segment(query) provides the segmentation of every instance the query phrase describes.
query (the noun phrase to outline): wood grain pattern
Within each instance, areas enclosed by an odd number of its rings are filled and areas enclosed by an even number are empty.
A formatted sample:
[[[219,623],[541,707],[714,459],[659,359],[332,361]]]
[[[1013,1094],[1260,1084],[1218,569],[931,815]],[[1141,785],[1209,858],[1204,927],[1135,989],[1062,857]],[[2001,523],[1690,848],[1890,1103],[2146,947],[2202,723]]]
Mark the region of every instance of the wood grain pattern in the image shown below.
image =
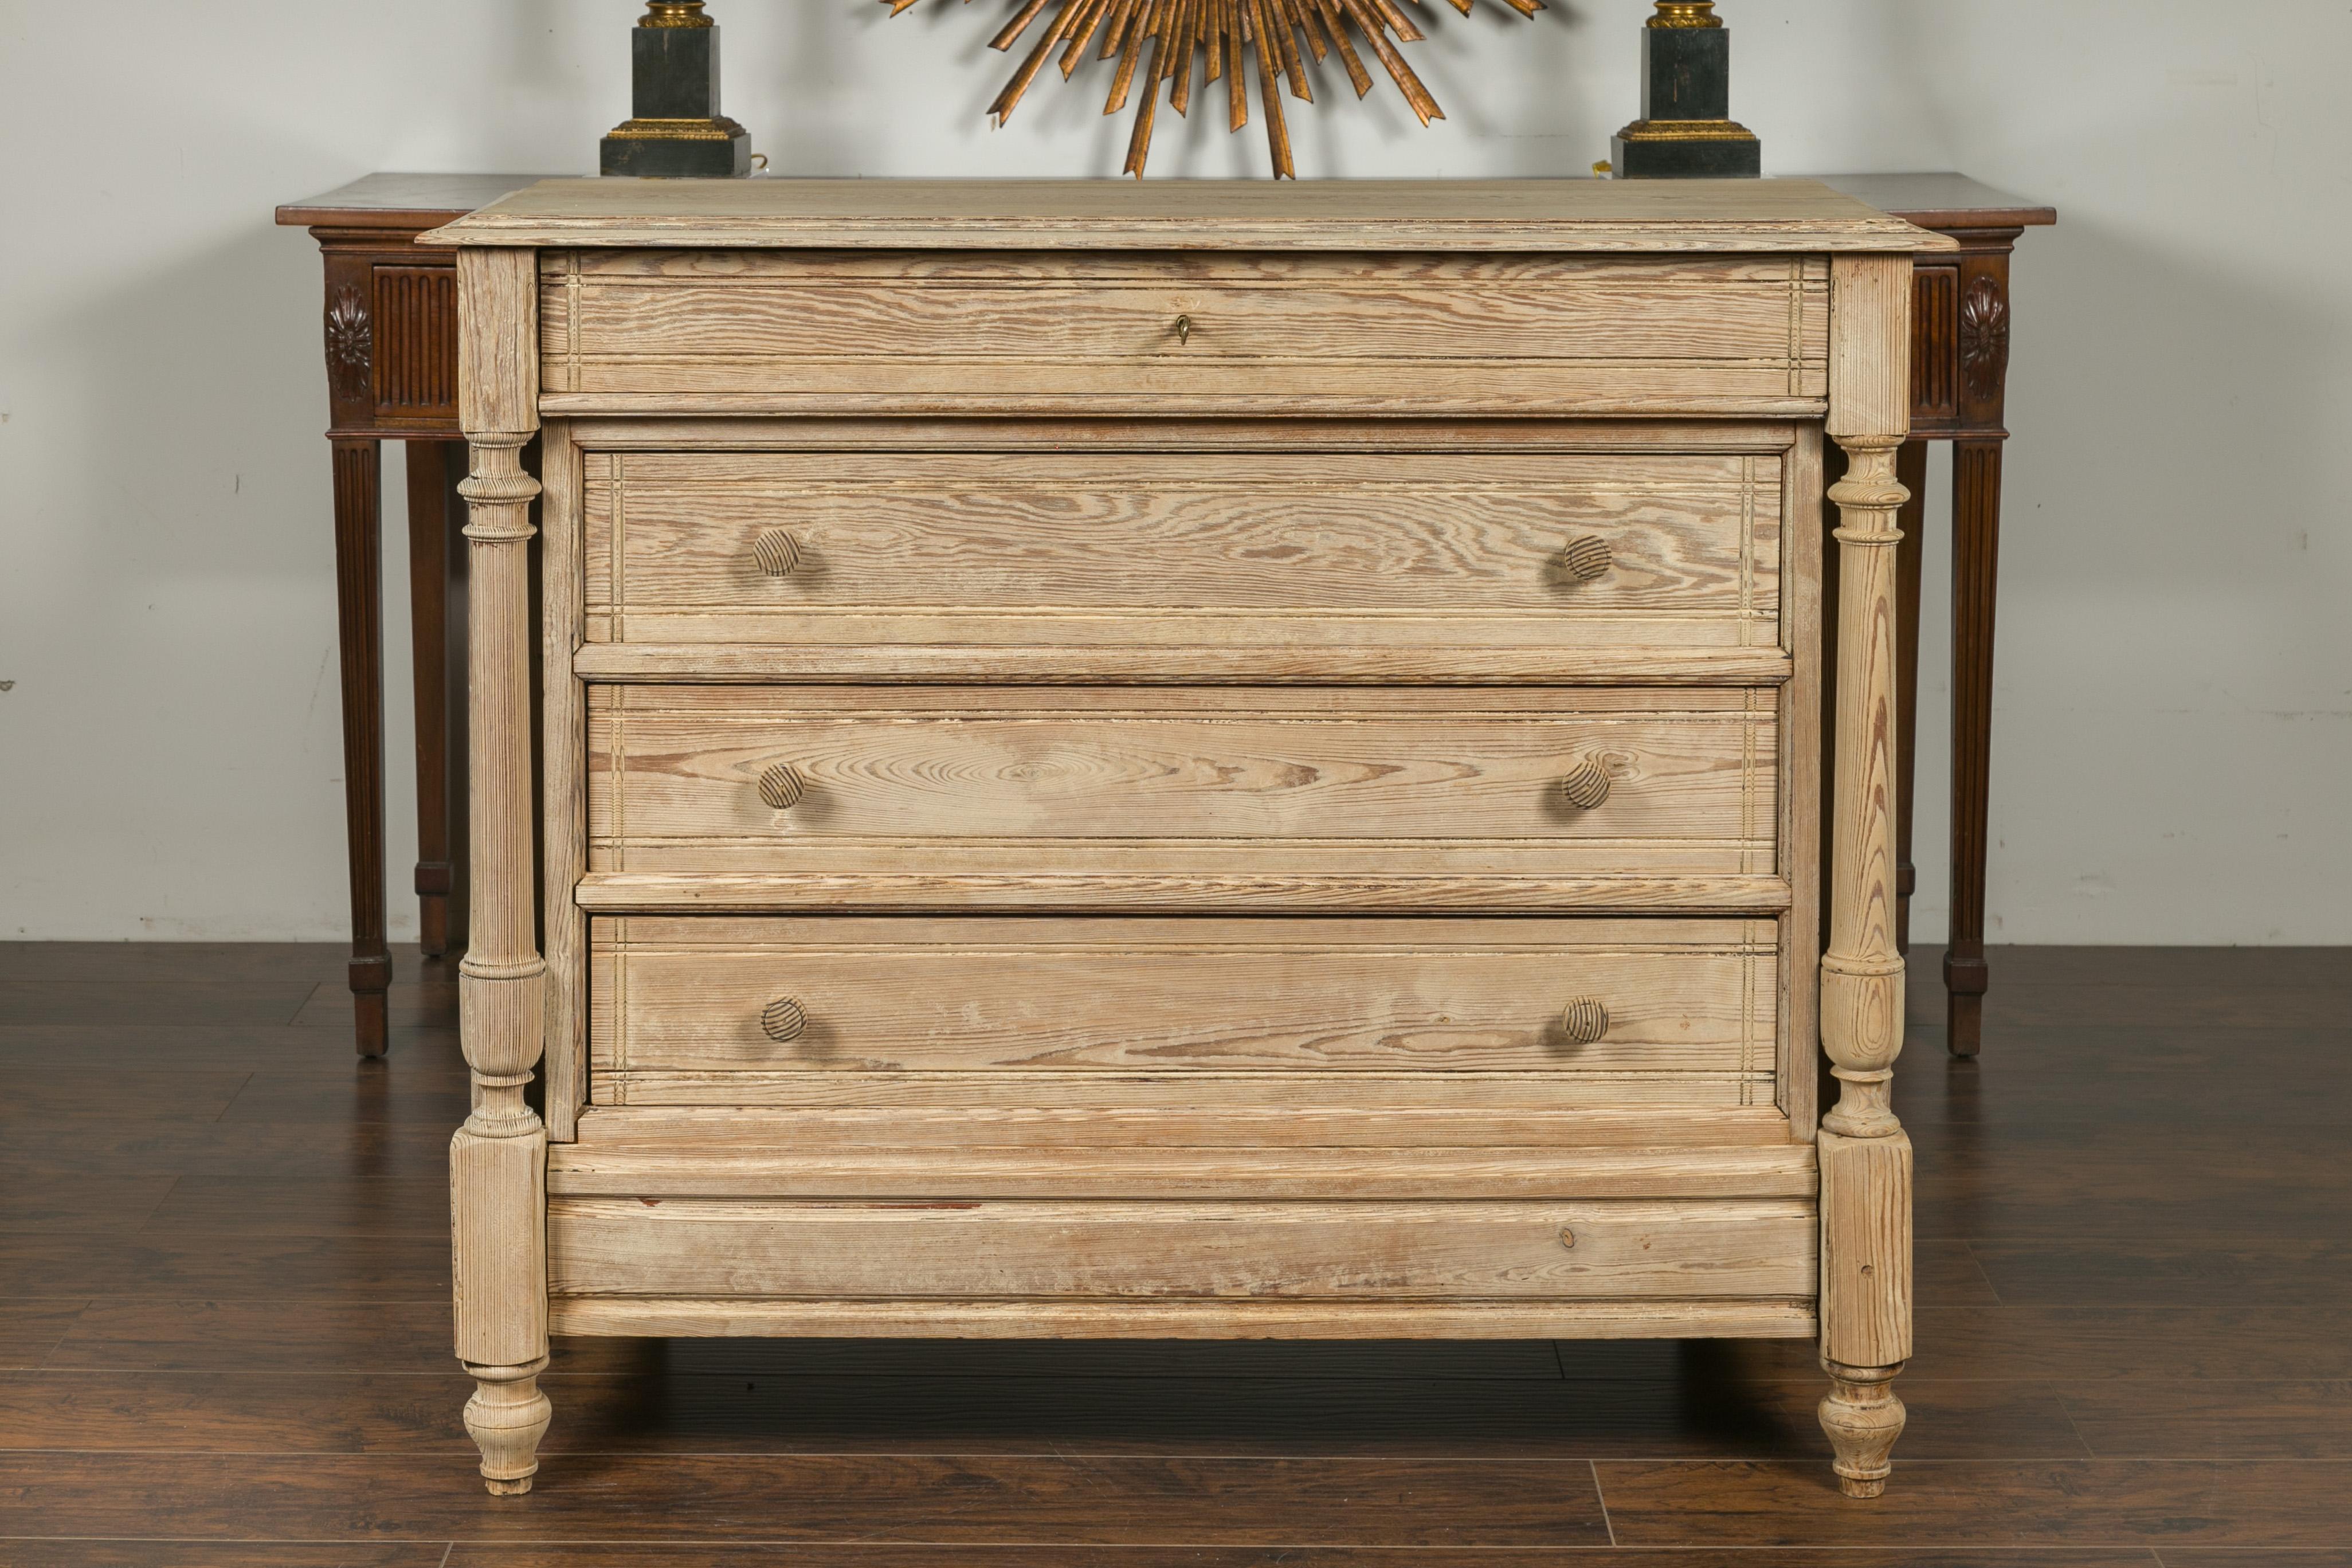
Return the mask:
[[[568,1142],[574,1134],[578,1111],[587,1098],[587,932],[572,892],[587,866],[583,755],[576,742],[584,723],[585,690],[572,664],[584,638],[581,521],[583,459],[562,421],[541,427],[541,468],[545,489],[541,563],[541,921],[548,973],[545,1003],[546,1121],[551,1142]]]
[[[1236,921],[1203,928],[1185,921],[598,921],[593,1051],[597,1074],[664,1068],[826,1074],[960,1070],[1466,1072],[1769,1074],[1775,1056],[1774,925],[1764,922]],[[1605,997],[1610,1025],[1605,1037],[1581,1046],[1565,1037],[1558,1015],[1570,996]],[[805,1026],[782,1047],[761,1025],[768,1003],[786,994],[799,1005]]]
[[[1151,871],[953,868],[835,872],[589,872],[575,893],[583,909],[603,913],[821,911],[843,914],[930,910],[971,913],[1024,913],[1071,910],[1129,914],[1379,911],[1389,913],[1524,914],[1601,911],[1727,915],[1781,914],[1790,906],[1791,885],[1780,876],[1729,876],[1685,870],[1651,875],[1515,873],[1444,865],[1442,853],[1422,865],[1399,866],[1401,852],[1383,852],[1389,868],[1374,873],[1333,868],[1328,847],[1283,853],[1262,847],[1245,858],[1256,871],[1234,871],[1223,850],[1196,857],[1171,847],[1155,852]],[[930,850],[921,858],[936,867],[945,851]]]
[[[1075,631],[1122,640],[1039,644],[1020,640],[1037,629],[1029,616],[1005,623],[999,642],[982,616],[956,616],[955,631],[979,641],[788,645],[647,645],[592,643],[583,647],[573,666],[583,679],[609,683],[788,684],[870,686],[900,684],[1185,686],[1590,686],[1614,687],[1772,686],[1789,679],[1792,660],[1780,648],[1682,647],[1624,645],[1573,646],[1573,622],[1539,645],[1495,647],[1423,641],[1439,633],[1460,636],[1462,625],[1329,621],[1330,644],[1175,641],[1148,620],[1067,619],[1054,628],[1066,638]],[[1512,625],[1489,622],[1481,631],[1490,645]],[[899,637],[912,630],[902,622],[886,628]]]
[[[795,410],[1145,408],[1151,412],[1290,413],[1305,399],[1320,412],[1817,411],[1827,395],[1827,268],[1818,256],[1759,261],[1323,256],[1108,258],[772,251],[600,254],[551,255],[543,282],[543,354],[560,410],[748,410],[744,399],[772,398]]]
[[[1239,466],[1181,454],[615,453],[602,458],[587,503],[588,617],[603,637],[652,643],[857,642],[862,636],[950,641],[1062,634],[1075,640],[1334,641],[1310,622],[1349,613],[1361,636],[1381,636],[1398,615],[1420,616],[1431,633],[1475,646],[1506,617],[1512,644],[1754,646],[1777,640],[1782,486],[1777,459],[1731,455],[1447,457],[1432,454],[1265,454]],[[1585,581],[1563,559],[1570,542],[1598,540],[1606,563]],[[780,531],[793,543],[792,569],[776,572],[761,552]]]
[[[1154,1154],[1166,1150],[1783,1150],[1790,1143],[1787,1121],[1775,1108],[1593,1109],[1562,1112],[1523,1107],[1500,1110],[1454,1104],[1436,1085],[1419,1108],[1264,1107],[1242,1100],[1203,1105],[1197,1097],[1152,1109],[1073,1108],[1041,1104],[1035,1098],[1008,1106],[783,1109],[705,1105],[621,1109],[592,1107],[582,1115],[582,1138],[607,1151],[667,1159],[698,1152],[713,1159],[765,1158],[779,1148],[812,1152],[1014,1148],[1053,1152],[1116,1150]]]
[[[1818,1331],[1810,1299],[1677,1299],[1432,1301],[1389,1300],[1053,1300],[974,1301],[928,1298],[891,1300],[575,1296],[551,1301],[551,1319],[561,1334],[633,1336],[1012,1339],[1202,1341],[1292,1340],[1323,1342],[1378,1340],[1640,1340],[1711,1338],[1805,1339]]]
[[[1342,706],[1312,692],[1198,700],[1175,693],[1138,700],[1114,693],[810,692],[625,687],[591,689],[589,727],[590,865],[593,871],[899,871],[906,853],[935,869],[1125,870],[1164,850],[1185,851],[1198,868],[1251,869],[1258,843],[1314,847],[1332,868],[1465,869],[1769,872],[1775,827],[1776,717],[1767,710],[1642,714],[1556,692],[1547,701],[1353,696]],[[1589,755],[1598,755],[1613,779],[1606,803],[1580,810],[1559,795],[1559,780]],[[807,790],[788,816],[772,811],[756,786],[761,772],[789,763]]]
[[[1479,252],[1902,253],[1956,248],[1948,237],[1921,230],[1813,181],[1323,181],[1280,188],[1248,181],[888,180],[847,184],[819,179],[616,184],[591,178],[543,180],[421,238],[422,244],[631,249],[666,247],[899,250],[1008,248],[1361,251],[1370,235],[1384,247]]]
[[[1659,1149],[1514,1147],[1323,1149],[1312,1159],[1242,1163],[1224,1151],[1174,1146],[1147,1149],[974,1145],[961,1152],[949,1195],[958,1198],[1336,1200],[1813,1197],[1820,1182],[1811,1144]],[[796,1122],[758,1111],[741,1117],[741,1135],[715,1149],[667,1146],[626,1131],[645,1114],[597,1110],[583,1117],[582,1140],[550,1152],[550,1193],[571,1196],[912,1198],[942,1190],[937,1160],[929,1150],[850,1147],[807,1151],[791,1141]]]
[[[953,1200],[905,1203],[552,1197],[549,1205],[550,1289],[555,1295],[914,1299],[1327,1298],[1474,1300],[1797,1297],[1812,1290],[1814,1206],[1805,1200],[1297,1205]]]
[[[1824,440],[1819,431],[1803,432],[1783,469],[1787,483],[1782,643],[1790,659],[1791,677],[1780,689],[1781,723],[1780,868],[1790,889],[1790,906],[1781,921],[1780,994],[1783,1053],[1778,1080],[1780,1106],[1790,1118],[1794,1137],[1810,1140],[1817,1130],[1821,1068],[1817,977],[1822,939],[1822,720],[1824,674],[1822,477]]]

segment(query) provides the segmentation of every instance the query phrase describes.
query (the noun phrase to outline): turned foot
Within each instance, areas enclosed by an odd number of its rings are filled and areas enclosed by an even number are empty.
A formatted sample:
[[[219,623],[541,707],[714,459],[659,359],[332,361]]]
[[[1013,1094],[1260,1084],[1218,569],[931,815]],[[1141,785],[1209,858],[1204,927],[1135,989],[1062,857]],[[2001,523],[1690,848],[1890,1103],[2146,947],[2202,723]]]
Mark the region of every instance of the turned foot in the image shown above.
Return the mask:
[[[521,1367],[467,1366],[478,1386],[464,1409],[465,1426],[484,1456],[479,1468],[490,1494],[498,1497],[527,1494],[539,1467],[535,1452],[551,1419],[551,1401],[538,1389],[537,1377],[548,1363],[543,1357]]]
[[[1905,1428],[1907,1412],[1890,1386],[1900,1367],[1858,1368],[1824,1361],[1832,1381],[1831,1391],[1819,1406],[1819,1417],[1835,1452],[1835,1470],[1843,1491],[1849,1497],[1866,1500],[1881,1497],[1891,1471],[1891,1450]]]

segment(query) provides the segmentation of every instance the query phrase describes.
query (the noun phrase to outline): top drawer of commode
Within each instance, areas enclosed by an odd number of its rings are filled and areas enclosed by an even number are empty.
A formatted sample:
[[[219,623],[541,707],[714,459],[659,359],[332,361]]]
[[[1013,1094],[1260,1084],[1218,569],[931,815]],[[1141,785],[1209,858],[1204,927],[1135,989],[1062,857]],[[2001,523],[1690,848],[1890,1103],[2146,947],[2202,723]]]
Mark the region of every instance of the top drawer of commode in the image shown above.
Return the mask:
[[[1817,416],[1828,395],[1829,263],[1824,256],[1635,256],[725,250],[555,250],[541,254],[542,395],[546,412],[1120,413],[1211,415],[1672,414]]]

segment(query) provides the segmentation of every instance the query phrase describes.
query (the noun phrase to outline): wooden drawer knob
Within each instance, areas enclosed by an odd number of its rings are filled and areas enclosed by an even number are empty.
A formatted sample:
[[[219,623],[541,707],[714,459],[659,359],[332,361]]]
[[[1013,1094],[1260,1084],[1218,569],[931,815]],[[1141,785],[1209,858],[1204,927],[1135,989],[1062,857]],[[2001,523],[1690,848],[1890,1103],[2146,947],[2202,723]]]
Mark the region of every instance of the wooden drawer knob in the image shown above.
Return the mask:
[[[792,575],[801,564],[801,552],[792,533],[781,529],[769,529],[759,535],[753,546],[753,554],[761,571],[769,576],[780,578]]]
[[[1560,792],[1570,803],[1581,809],[1593,809],[1605,803],[1610,794],[1612,782],[1599,758],[1589,756],[1580,761],[1559,782]]]
[[[1598,579],[1609,571],[1613,562],[1613,553],[1609,542],[1598,536],[1587,535],[1570,542],[1560,553],[1562,570],[1576,582],[1589,582]]]
[[[801,1004],[794,998],[787,996],[774,999],[763,1010],[761,1020],[763,1032],[772,1039],[780,1043],[788,1043],[801,1037],[806,1028],[806,1017]]]
[[[1580,1046],[1594,1044],[1605,1037],[1610,1024],[1607,1009],[1600,1000],[1590,997],[1580,997],[1569,1002],[1561,1016],[1562,1030],[1570,1043]]]
[[[759,776],[758,786],[761,798],[771,807],[779,811],[789,810],[802,799],[804,794],[804,784],[797,770],[788,763],[779,763],[770,767]]]

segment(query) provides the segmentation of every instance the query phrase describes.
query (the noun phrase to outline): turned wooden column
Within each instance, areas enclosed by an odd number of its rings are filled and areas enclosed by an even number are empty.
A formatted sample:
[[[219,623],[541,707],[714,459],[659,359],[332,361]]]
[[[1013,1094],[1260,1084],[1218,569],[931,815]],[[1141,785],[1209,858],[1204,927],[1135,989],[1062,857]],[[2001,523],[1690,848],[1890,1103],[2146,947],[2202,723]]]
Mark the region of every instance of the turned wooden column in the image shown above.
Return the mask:
[[[1911,350],[1912,437],[1903,452],[1897,478],[1914,493],[1903,514],[1899,592],[1902,606],[1902,717],[1898,939],[1908,952],[1909,900],[1915,885],[1911,822],[1918,666],[1917,608],[1924,551],[1926,442],[1947,439],[1954,444],[1953,521],[1950,910],[1946,964],[1948,1046],[1954,1056],[1975,1057],[1981,1045],[1982,1002],[1990,980],[1985,955],[1992,684],[2001,458],[2011,326],[2009,283],[2011,256],[2026,227],[2055,224],[2057,214],[1953,174],[1830,175],[1827,182],[1889,213],[1958,241],[1958,252],[1921,253],[1915,260]]]
[[[1820,1409],[1843,1491],[1859,1499],[1882,1493],[1906,1414],[1890,1385],[1911,1352],[1911,1148],[1891,1108],[1891,1071],[1904,1042],[1905,963],[1896,947],[1896,879],[1899,514],[1908,496],[1895,474],[1910,414],[1907,361],[1912,265],[1906,258],[1855,257],[1833,262],[1830,434],[1846,454],[1846,471],[1829,492],[1839,511],[1837,633],[1829,942],[1821,964],[1821,1032],[1840,1099],[1823,1118],[1818,1142],[1821,1173],[1822,1359],[1832,1384]]]
[[[548,1358],[544,1206],[547,1132],[524,1096],[542,1048],[546,965],[537,947],[531,740],[530,543],[539,483],[523,470],[522,450],[538,428],[536,258],[532,250],[468,249],[459,252],[461,420],[473,449],[473,471],[459,488],[471,511],[465,531],[471,558],[469,733],[472,756],[470,946],[460,966],[461,1040],[476,1089],[474,1110],[452,1142],[452,1210],[457,1354],[478,1386],[465,1410],[466,1426],[482,1451],[481,1473],[493,1495],[529,1491],[551,1408],[536,1382]]]

